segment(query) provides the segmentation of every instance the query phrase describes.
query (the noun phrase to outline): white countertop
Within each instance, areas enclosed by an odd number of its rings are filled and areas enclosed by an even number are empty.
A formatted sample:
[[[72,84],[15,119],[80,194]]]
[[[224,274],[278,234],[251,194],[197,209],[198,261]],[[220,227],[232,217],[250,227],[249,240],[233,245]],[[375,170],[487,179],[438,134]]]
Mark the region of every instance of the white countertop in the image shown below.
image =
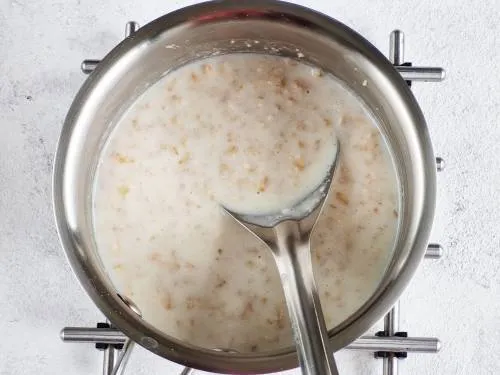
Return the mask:
[[[388,49],[388,35],[393,28],[401,28],[407,35],[406,58],[419,65],[443,65],[448,73],[444,83],[415,83],[414,90],[428,121],[436,153],[446,160],[446,171],[438,175],[438,205],[432,241],[442,243],[446,256],[439,261],[425,260],[402,300],[401,328],[414,336],[437,336],[444,346],[439,354],[412,354],[400,364],[400,373],[410,375],[467,374],[500,374],[500,175],[498,159],[500,152],[500,72],[500,2],[496,0],[473,1],[435,0],[409,1],[311,0],[299,2],[335,17],[360,32],[385,53]],[[65,325],[93,325],[103,317],[79,286],[66,261],[56,235],[51,204],[51,165],[57,139],[64,117],[77,90],[85,79],[79,68],[82,59],[102,56],[121,39],[125,22],[132,19],[144,24],[160,15],[195,1],[104,1],[50,0],[44,1],[0,0],[0,182],[0,374],[66,374],[84,375],[101,374],[101,355],[90,345],[61,343],[58,331]],[[176,374],[180,367],[139,348],[133,353],[127,374]],[[368,353],[356,354],[344,351],[337,354],[341,374],[371,375],[381,374],[381,362]]]

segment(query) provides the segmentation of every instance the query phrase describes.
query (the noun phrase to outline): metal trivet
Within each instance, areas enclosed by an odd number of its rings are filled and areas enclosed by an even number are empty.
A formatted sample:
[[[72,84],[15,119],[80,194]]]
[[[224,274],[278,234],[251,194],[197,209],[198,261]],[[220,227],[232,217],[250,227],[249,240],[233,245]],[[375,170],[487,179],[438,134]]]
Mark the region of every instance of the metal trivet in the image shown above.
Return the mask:
[[[384,330],[378,332],[373,336],[362,336],[349,345],[344,349],[374,352],[375,358],[383,358],[383,375],[398,375],[398,360],[406,358],[408,353],[438,353],[441,347],[439,339],[432,337],[408,337],[408,333],[400,330],[399,325],[400,305],[399,300],[384,318]],[[128,358],[133,347],[133,342],[108,322],[98,323],[96,328],[80,327],[66,327],[62,329],[60,336],[63,342],[94,343],[96,348],[103,351],[103,375],[118,375],[123,374]],[[442,81],[446,75],[442,67],[427,67],[415,66],[404,60],[404,33],[399,30],[394,30],[390,35],[390,46],[389,59],[396,69],[410,86],[413,81],[438,82]],[[437,259],[441,258],[443,251],[440,244],[430,243],[427,248],[425,255],[425,259]],[[92,73],[101,60],[87,59],[82,62],[81,67],[82,72],[86,74]],[[138,23],[131,21],[126,24],[125,31],[125,39],[133,34],[139,27]],[[436,162],[437,171],[442,171],[444,167],[444,160],[438,156]],[[194,371],[186,366],[180,375],[188,375]]]

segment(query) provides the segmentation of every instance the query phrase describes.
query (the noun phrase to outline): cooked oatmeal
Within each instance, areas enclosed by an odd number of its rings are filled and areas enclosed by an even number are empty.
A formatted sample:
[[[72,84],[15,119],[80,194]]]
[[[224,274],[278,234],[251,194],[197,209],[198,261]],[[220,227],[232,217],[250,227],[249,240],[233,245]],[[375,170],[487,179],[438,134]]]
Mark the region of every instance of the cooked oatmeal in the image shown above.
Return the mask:
[[[361,104],[332,77],[316,68],[285,58],[247,54],[236,54],[215,57],[186,65],[168,74],[137,100],[119,121],[103,151],[97,172],[94,196],[94,221],[96,242],[104,265],[115,287],[139,306],[145,319],[168,334],[207,348],[231,348],[242,351],[264,351],[292,344],[291,331],[278,274],[271,253],[254,237],[221,211],[219,201],[251,211],[273,210],[289,204],[316,185],[327,169],[335,151],[334,143],[337,136],[341,145],[341,155],[330,195],[312,238],[313,264],[327,324],[331,329],[358,309],[374,291],[389,261],[398,221],[398,193],[394,168],[378,129]]]

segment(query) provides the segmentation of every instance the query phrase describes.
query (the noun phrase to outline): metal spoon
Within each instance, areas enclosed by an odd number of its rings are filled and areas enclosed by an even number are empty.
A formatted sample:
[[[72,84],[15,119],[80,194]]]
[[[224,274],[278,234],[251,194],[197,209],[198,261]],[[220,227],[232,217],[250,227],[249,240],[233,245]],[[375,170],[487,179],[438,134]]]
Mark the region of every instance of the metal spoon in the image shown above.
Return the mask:
[[[264,242],[271,250],[278,268],[283,288],[291,322],[300,365],[303,375],[338,375],[333,353],[329,348],[328,336],[313,273],[310,250],[310,237],[328,194],[333,178],[340,152],[340,145],[337,140],[336,154],[326,177],[316,189],[293,207],[274,214],[258,215],[241,214],[224,207],[225,211],[244,227]]]

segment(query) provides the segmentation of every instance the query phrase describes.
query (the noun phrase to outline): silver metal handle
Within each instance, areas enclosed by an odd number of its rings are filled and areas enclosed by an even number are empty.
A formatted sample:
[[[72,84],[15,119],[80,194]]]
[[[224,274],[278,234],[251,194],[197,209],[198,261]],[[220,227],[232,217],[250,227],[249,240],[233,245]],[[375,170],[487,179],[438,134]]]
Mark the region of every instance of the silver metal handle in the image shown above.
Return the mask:
[[[400,74],[404,80],[409,81],[439,82],[443,81],[445,77],[445,70],[440,67],[429,67],[407,66],[395,66],[395,68]]]
[[[441,344],[437,338],[419,337],[390,337],[362,336],[346,347],[345,349],[350,350],[397,352],[404,351],[418,353],[435,353],[440,350]],[[126,337],[123,333],[115,329],[101,329],[81,327],[65,327],[61,333],[61,339],[65,342],[84,343],[125,344]]]
[[[98,328],[76,327],[66,327],[61,330],[60,335],[61,340],[65,342],[92,343],[99,343],[115,345],[125,344],[126,336],[121,332],[114,328]]]
[[[435,353],[439,352],[441,348],[441,344],[440,340],[436,338],[418,337],[388,337],[366,336],[362,336],[348,346],[346,349],[352,350],[369,351],[378,352],[376,351],[390,352],[397,353],[395,352],[422,353]]]
[[[390,35],[390,42],[389,59],[396,69],[401,75],[404,80],[409,81],[439,82],[445,79],[445,70],[440,67],[405,66],[405,44],[404,33],[399,30],[394,30]]]
[[[338,375],[338,371],[331,351],[329,347],[328,335],[313,273],[309,242],[309,236],[304,236],[301,232],[297,221],[285,221],[275,226],[274,230],[276,237],[276,245],[273,249],[273,253],[281,278],[299,359],[300,366],[304,375]]]

